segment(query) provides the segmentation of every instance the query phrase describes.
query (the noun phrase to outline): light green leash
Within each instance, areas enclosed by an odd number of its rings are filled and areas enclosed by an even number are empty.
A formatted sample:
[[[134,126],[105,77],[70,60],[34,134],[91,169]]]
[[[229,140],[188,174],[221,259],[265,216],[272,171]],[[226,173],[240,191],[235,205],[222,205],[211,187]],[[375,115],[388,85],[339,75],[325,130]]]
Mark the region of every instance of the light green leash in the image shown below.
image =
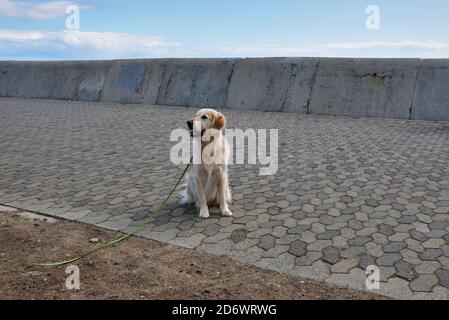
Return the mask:
[[[123,236],[114,240],[98,245],[91,250],[84,254],[75,258],[64,261],[49,263],[37,264],[34,266],[57,267],[66,265],[77,261],[96,252],[106,248],[110,247],[119,243],[126,240],[140,231],[148,224],[154,221],[156,216],[165,206],[175,191],[177,189],[192,163],[193,157],[188,165],[187,165],[182,174],[173,188],[166,198],[154,212],[148,214],[144,222],[138,226],[134,230]]]

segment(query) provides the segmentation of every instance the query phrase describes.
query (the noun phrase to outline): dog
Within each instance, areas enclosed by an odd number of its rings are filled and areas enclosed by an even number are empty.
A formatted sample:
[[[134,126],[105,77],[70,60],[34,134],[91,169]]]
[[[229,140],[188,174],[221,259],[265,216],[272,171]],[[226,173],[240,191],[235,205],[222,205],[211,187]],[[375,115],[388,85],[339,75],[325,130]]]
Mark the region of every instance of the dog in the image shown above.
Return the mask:
[[[187,178],[187,182],[184,189],[181,193],[181,205],[194,204],[199,211],[199,216],[206,219],[210,217],[209,206],[218,206],[221,212],[222,216],[233,216],[228,206],[232,199],[228,176],[228,165],[230,154],[229,146],[227,141],[223,134],[223,130],[226,126],[226,119],[224,115],[215,110],[206,108],[199,111],[194,118],[187,121],[187,126],[191,133],[191,137],[199,139],[200,143],[194,144],[193,159],[200,159],[199,163],[194,162]]]

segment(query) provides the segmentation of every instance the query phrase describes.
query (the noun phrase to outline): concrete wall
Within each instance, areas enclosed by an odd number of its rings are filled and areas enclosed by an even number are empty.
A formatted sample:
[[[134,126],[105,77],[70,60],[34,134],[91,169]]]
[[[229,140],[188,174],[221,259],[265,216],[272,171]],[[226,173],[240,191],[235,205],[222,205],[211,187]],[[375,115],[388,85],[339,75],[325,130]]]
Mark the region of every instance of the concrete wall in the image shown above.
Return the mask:
[[[229,92],[225,107],[230,108],[265,111],[276,112],[284,112],[307,113],[307,108],[311,92],[314,77],[319,59],[317,58],[268,58],[264,59],[256,59],[240,60],[236,62],[233,74],[230,83]]]
[[[419,59],[391,59],[387,60],[371,59],[326,59],[320,61],[311,99],[309,112],[315,114],[338,115],[361,117],[392,118],[409,119],[419,64]]]
[[[261,59],[163,59],[96,61],[50,62],[18,62],[0,61],[0,96],[11,97],[58,99],[196,107],[209,106],[219,108],[350,116],[449,121],[449,60],[391,59],[281,58],[265,58]]]
[[[411,119],[421,119],[439,121],[449,121],[449,59],[445,60],[421,60],[415,94],[412,108]]]

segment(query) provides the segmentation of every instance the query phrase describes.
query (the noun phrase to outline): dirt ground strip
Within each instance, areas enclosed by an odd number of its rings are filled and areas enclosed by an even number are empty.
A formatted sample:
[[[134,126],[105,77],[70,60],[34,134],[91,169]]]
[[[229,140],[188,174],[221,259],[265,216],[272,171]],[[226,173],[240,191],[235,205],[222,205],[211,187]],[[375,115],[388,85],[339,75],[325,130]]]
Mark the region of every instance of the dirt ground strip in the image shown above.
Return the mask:
[[[17,212],[0,212],[0,299],[263,299],[365,299],[386,299],[381,296],[318,282],[300,279],[283,274],[238,264],[229,258],[211,256],[194,251],[139,238],[132,238],[116,247],[99,252],[76,263],[80,270],[81,290],[68,290],[65,285],[66,279],[65,267],[56,268],[34,267],[34,263],[65,259],[84,252],[94,245],[90,240],[98,239],[104,241],[113,239],[119,234],[87,225],[49,218],[16,211]]]

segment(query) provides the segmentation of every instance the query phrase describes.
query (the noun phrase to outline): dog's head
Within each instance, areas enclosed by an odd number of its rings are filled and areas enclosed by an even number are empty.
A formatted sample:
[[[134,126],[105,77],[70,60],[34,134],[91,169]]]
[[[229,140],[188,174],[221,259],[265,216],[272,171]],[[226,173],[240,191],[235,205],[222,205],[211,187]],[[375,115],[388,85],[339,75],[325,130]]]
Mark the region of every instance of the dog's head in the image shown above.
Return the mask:
[[[226,120],[224,116],[216,110],[210,109],[203,109],[198,112],[194,118],[187,121],[187,125],[193,136],[194,131],[201,131],[202,136],[207,130],[212,129],[219,130],[219,131],[224,129],[226,125]]]

